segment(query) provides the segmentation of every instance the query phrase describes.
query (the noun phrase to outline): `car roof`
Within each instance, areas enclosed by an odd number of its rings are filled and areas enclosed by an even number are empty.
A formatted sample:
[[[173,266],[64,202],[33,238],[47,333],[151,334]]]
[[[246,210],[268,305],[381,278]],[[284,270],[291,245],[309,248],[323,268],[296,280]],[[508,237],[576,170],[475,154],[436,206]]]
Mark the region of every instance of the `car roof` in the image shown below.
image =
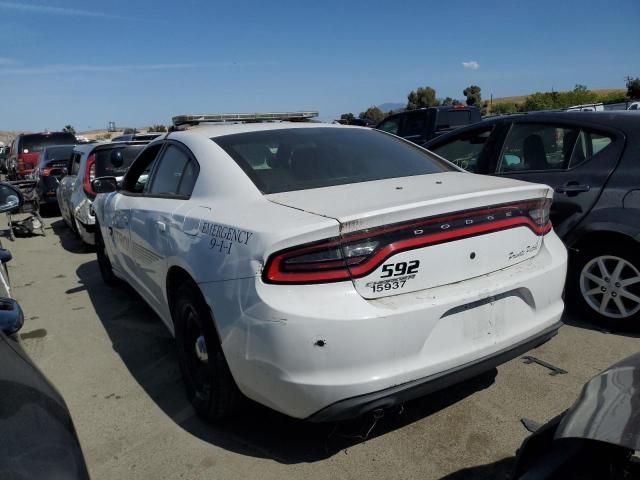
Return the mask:
[[[308,122],[273,122],[269,123],[244,123],[204,124],[184,130],[171,132],[168,136],[170,138],[178,138],[186,135],[189,136],[195,135],[210,138],[240,133],[288,129],[307,128],[350,128],[370,130],[369,128],[356,126],[348,126],[336,124]],[[155,143],[164,137],[161,136],[150,143]]]
[[[626,126],[632,125],[635,127],[640,126],[640,117],[637,113],[624,110],[606,110],[604,111],[573,111],[537,112],[524,113],[518,114],[502,115],[485,119],[484,122],[489,122],[508,119],[515,120],[526,119],[527,121],[536,120],[545,121],[564,120],[580,122],[600,123],[615,127],[622,129]]]
[[[501,115],[489,117],[475,123],[461,127],[430,140],[425,145],[426,149],[454,138],[463,133],[473,131],[479,128],[507,121],[511,122],[524,121],[528,123],[538,122],[542,123],[563,122],[580,124],[590,126],[597,130],[597,126],[606,127],[611,127],[626,133],[637,132],[640,128],[640,116],[637,112],[622,110],[608,110],[592,112],[578,111],[557,111],[535,112]]]
[[[104,142],[83,144],[79,144],[74,147],[74,152],[81,153],[89,153],[95,150],[111,149],[116,147],[137,146],[146,146],[148,142],[144,141],[117,141],[115,142]]]

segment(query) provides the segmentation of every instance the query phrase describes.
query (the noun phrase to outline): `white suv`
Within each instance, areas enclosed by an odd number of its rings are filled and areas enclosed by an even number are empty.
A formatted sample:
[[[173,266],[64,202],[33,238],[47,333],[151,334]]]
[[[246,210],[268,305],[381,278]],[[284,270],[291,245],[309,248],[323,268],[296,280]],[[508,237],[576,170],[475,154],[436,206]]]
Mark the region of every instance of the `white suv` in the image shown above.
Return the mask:
[[[239,393],[290,416],[319,421],[342,419],[396,404],[479,373],[535,347],[554,335],[560,325],[567,253],[547,219],[553,191],[547,186],[467,173],[414,144],[384,132],[359,127],[285,122],[201,126],[170,134],[149,144],[130,168],[120,189],[113,178],[96,178],[97,251],[102,276],[110,285],[124,279],[145,299],[175,335],[187,391],[198,413],[213,421],[233,412]]]

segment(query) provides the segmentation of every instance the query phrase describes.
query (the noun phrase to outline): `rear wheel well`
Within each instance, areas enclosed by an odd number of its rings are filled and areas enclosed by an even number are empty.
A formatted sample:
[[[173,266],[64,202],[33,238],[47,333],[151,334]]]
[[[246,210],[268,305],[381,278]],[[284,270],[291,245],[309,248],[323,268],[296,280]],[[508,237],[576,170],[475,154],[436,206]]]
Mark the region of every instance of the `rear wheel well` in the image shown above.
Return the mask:
[[[215,331],[219,338],[218,330],[211,306],[208,304],[196,282],[186,270],[178,266],[172,266],[167,273],[166,286],[167,298],[172,320],[175,328],[175,320],[173,317],[173,306],[175,299],[175,295],[180,285],[191,284],[197,294],[208,307],[211,313],[211,317],[213,321]]]
[[[188,272],[182,268],[177,266],[172,266],[167,273],[166,286],[167,299],[170,310],[175,300],[175,294],[179,285],[186,283],[191,283],[195,285],[196,283]]]

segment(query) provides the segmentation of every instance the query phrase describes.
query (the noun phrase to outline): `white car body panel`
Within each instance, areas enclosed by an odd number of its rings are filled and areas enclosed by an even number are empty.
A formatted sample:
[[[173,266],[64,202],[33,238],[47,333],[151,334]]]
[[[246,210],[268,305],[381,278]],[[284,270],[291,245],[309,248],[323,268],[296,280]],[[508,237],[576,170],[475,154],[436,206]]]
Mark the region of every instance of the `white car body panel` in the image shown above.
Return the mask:
[[[79,145],[74,148],[73,154],[81,154],[79,169],[77,174],[71,174],[71,172],[62,179],[59,185],[56,193],[62,217],[70,228],[73,228],[72,217],[75,222],[75,226],[82,240],[88,244],[93,245],[95,241],[93,232],[89,232],[84,226],[92,227],[95,223],[95,216],[92,210],[92,200],[86,196],[83,186],[83,180],[86,170],[87,160],[91,152],[98,144],[90,144],[88,145]]]
[[[131,284],[174,332],[166,288],[168,271],[181,267],[196,282],[213,313],[222,348],[236,383],[245,395],[272,408],[302,419],[336,402],[419,379],[439,371],[483,358],[557,324],[564,308],[561,297],[566,271],[566,250],[553,231],[541,237],[522,227],[395,254],[393,260],[409,260],[419,254],[423,268],[413,287],[393,295],[370,295],[367,283],[380,279],[380,268],[363,278],[324,284],[280,285],[265,283],[261,275],[267,259],[277,251],[378,226],[474,208],[537,198],[552,198],[550,187],[500,178],[454,172],[416,176],[283,193],[263,195],[243,171],[211,138],[219,135],[282,128],[316,128],[318,124],[251,124],[204,127],[169,134],[167,138],[184,144],[198,161],[201,169],[190,199],[156,198],[115,193],[98,195],[94,205],[114,273]],[[473,301],[495,299],[470,311],[461,308]],[[469,260],[469,251],[477,253],[478,261]]]

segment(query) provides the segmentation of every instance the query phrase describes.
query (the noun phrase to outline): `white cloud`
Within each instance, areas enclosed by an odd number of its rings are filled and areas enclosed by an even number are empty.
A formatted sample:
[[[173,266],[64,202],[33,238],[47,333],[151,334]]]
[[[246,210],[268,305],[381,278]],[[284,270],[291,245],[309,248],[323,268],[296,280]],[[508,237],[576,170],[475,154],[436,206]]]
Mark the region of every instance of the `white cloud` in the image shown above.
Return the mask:
[[[20,11],[39,14],[48,14],[70,16],[95,17],[118,19],[123,19],[124,17],[117,15],[94,11],[62,7],[54,7],[46,5],[28,4],[0,1],[0,9],[7,9],[16,11]]]
[[[480,66],[479,62],[475,61],[469,61],[465,62],[462,62],[462,66],[466,69],[474,70],[478,70],[480,67]]]

